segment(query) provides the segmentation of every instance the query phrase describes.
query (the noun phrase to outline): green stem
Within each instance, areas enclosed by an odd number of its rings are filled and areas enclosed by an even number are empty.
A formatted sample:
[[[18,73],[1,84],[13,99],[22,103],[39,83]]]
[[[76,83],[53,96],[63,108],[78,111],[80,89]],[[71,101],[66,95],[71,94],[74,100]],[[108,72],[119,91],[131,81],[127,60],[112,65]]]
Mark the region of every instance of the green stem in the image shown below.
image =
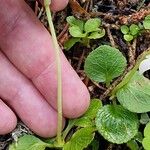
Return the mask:
[[[135,65],[131,71],[127,73],[127,74],[122,81],[122,82],[117,85],[111,93],[111,95],[112,95],[110,99],[113,99],[111,98],[115,97],[116,92],[125,85],[126,85],[133,76],[138,69],[140,64],[145,58],[146,56],[150,54],[150,48],[145,51],[139,56]]]
[[[60,49],[58,44],[56,35],[54,27],[52,20],[52,18],[50,8],[49,6],[51,1],[49,0],[44,0],[44,4],[48,20],[49,26],[51,32],[53,43],[55,50],[56,59],[57,75],[57,102],[58,116],[57,133],[57,140],[58,144],[62,145],[61,144],[63,143],[61,135],[62,129],[62,83],[61,66]]]

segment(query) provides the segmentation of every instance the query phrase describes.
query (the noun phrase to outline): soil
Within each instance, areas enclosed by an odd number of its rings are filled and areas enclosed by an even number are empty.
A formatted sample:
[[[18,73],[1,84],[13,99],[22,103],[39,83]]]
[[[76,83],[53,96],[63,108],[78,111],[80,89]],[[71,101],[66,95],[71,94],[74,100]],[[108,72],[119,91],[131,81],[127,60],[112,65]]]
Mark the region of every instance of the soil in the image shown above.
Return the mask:
[[[150,14],[150,0],[76,0],[70,0],[70,2],[66,9],[57,13],[53,13],[53,18],[59,43],[69,61],[89,90],[92,98],[101,98],[103,101],[103,103],[110,103],[109,99],[107,98],[109,93],[121,80],[123,78],[121,77],[115,80],[114,81],[111,87],[106,88],[104,84],[98,84],[91,81],[85,75],[83,69],[84,61],[89,52],[94,48],[102,44],[110,44],[115,47],[119,48],[119,49],[126,57],[128,61],[128,68],[125,74],[134,66],[137,56],[145,50],[150,47],[150,31],[145,31],[138,37],[129,44],[123,40],[123,36],[120,31],[120,27],[123,23],[129,25],[133,23],[137,23],[142,21],[146,15]],[[70,51],[65,51],[63,48],[64,42],[70,38],[68,31],[68,25],[66,21],[66,17],[72,15],[78,18],[86,20],[91,17],[100,17],[103,21],[103,26],[106,30],[106,36],[100,40],[96,40],[92,41],[90,48],[84,47],[80,44],[75,45]],[[8,135],[0,136],[0,150],[5,150],[8,148],[8,144],[15,140],[24,133],[32,133],[23,123],[19,122],[18,121],[18,125],[14,131]],[[33,10],[39,19],[45,26],[47,29],[47,21],[45,13],[42,7],[39,3],[34,0],[25,0],[30,6]],[[110,143],[97,134],[96,136],[100,141],[100,150],[126,150],[128,149],[126,145],[117,145]],[[145,76],[150,78],[150,73],[146,71]]]

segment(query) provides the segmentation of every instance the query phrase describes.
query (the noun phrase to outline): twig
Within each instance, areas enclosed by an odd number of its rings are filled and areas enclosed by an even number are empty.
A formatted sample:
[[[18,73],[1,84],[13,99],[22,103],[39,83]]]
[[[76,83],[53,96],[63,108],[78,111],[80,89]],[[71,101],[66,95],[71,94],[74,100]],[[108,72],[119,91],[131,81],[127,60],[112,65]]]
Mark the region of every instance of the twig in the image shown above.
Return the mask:
[[[81,66],[82,63],[84,58],[85,53],[84,49],[82,53],[82,54],[78,62],[77,68],[76,71],[78,72],[80,70]]]
[[[35,12],[34,10],[36,17],[38,13],[38,2],[36,0],[35,5]]]
[[[97,83],[93,81],[92,82],[93,84],[101,90],[106,91],[106,88],[105,88]]]
[[[61,32],[57,37],[58,40],[61,39],[64,34],[65,34],[69,27],[69,24],[67,23],[64,28]]]
[[[40,11],[38,15],[38,19],[40,19],[44,10],[43,6],[40,10]]]
[[[128,48],[129,48],[128,52],[129,60],[129,65],[130,67],[134,66],[135,62],[136,49],[136,45],[137,41],[135,38],[132,45],[129,43],[128,44]]]
[[[108,36],[110,40],[111,46],[113,47],[117,47],[115,43],[114,39],[111,33],[109,26],[106,28],[106,29]]]

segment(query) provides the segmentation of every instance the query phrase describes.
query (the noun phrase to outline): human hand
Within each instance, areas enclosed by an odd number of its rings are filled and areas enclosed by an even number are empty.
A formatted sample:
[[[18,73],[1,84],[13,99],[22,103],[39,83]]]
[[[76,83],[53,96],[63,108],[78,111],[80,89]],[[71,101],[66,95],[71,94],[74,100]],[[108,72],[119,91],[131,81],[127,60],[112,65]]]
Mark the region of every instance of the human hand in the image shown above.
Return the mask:
[[[0,100],[0,135],[8,133],[14,129],[16,125],[17,121],[14,111],[28,127],[34,132],[39,135],[43,137],[50,137],[56,135],[57,125],[57,114],[56,110],[57,104],[56,98],[57,92],[57,82],[55,62],[55,58],[54,47],[53,49],[51,38],[48,32],[36,17],[32,11],[23,0],[1,0],[0,3],[0,67],[1,70],[0,75],[0,96],[2,100]],[[63,101],[63,113],[64,117],[71,118],[79,117],[81,115],[85,112],[89,105],[89,94],[87,89],[73,69],[68,62],[63,53],[61,55],[62,67]],[[55,0],[55,4],[52,0],[52,9],[56,11],[64,8],[67,4],[68,0]]]

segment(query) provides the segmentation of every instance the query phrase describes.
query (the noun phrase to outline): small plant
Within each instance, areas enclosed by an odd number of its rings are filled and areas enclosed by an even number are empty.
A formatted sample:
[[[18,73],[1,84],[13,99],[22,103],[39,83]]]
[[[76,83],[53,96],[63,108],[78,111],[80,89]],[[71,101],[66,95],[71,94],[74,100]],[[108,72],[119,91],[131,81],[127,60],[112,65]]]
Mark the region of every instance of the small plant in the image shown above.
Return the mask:
[[[120,31],[121,29],[121,32],[125,35],[123,36],[125,41],[129,42],[136,38],[145,28],[146,30],[150,29],[150,15],[147,15],[144,19],[142,23],[139,22],[138,25],[134,24],[129,25],[131,26],[126,25],[122,25]]]
[[[37,149],[40,150],[44,150],[47,148],[56,148],[66,150],[82,150],[89,146],[92,146],[95,141],[94,137],[97,130],[104,138],[112,143],[120,144],[127,143],[127,146],[131,148],[135,148],[139,149],[137,142],[141,142],[146,150],[149,150],[149,142],[150,136],[148,127],[145,128],[144,134],[145,138],[143,139],[141,135],[138,131],[140,122],[137,113],[145,113],[150,111],[150,81],[137,71],[141,63],[150,52],[150,49],[139,56],[135,66],[124,78],[113,90],[110,95],[110,100],[112,100],[113,104],[103,106],[101,101],[98,99],[92,99],[90,106],[87,111],[82,117],[75,119],[70,120],[65,130],[61,132],[60,136],[62,141],[60,144],[58,141],[58,137],[51,139],[40,139],[32,135],[25,135],[20,138],[19,139],[18,143],[14,143],[10,145],[9,150],[24,150],[28,149],[33,150]],[[126,67],[126,59],[119,50],[110,46],[106,45],[102,45],[92,52],[90,53],[85,62],[85,72],[91,80],[98,82],[103,82],[107,84],[111,84],[111,81],[122,74]],[[70,132],[72,128],[76,128],[75,132],[71,135]],[[149,117],[144,117],[145,119],[149,121]],[[120,104],[115,104],[117,99]]]
[[[64,46],[65,48],[65,49],[69,50],[75,43],[79,42],[88,47],[89,47],[90,43],[90,40],[93,39],[97,39],[102,38],[105,34],[105,29],[102,28],[102,23],[100,19],[99,18],[95,18],[87,20],[86,22],[82,20],[76,19],[76,18],[72,16],[68,16],[70,17],[67,17],[67,22],[68,22],[70,26],[69,27],[69,32],[72,37],[72,38],[67,41]]]
[[[149,15],[147,16],[146,16],[143,22],[143,25],[145,29],[150,29],[150,15]]]
[[[126,40],[128,42],[132,41],[133,39],[137,37],[140,32],[140,27],[138,25],[134,24],[133,24],[129,26],[125,25],[121,26],[121,31],[124,35],[124,40]]]
[[[138,128],[140,123],[137,116],[137,113],[144,113],[150,111],[150,81],[137,71],[141,63],[150,52],[150,51],[146,51],[139,57],[137,62],[134,68],[130,71],[128,73],[124,78],[121,83],[116,86],[110,95],[110,99],[114,101],[118,100],[121,105],[107,105],[101,108],[98,112],[96,119],[96,127],[100,134],[107,140],[113,143],[121,144],[122,143],[127,143],[130,147],[134,146],[138,146],[135,140],[133,140],[138,133]],[[99,83],[100,82],[109,83],[115,78],[121,75],[126,66],[126,61],[123,55],[119,51],[118,49],[105,45],[104,45],[97,48],[97,49],[90,53],[85,62],[85,72],[90,79],[95,81]]]

